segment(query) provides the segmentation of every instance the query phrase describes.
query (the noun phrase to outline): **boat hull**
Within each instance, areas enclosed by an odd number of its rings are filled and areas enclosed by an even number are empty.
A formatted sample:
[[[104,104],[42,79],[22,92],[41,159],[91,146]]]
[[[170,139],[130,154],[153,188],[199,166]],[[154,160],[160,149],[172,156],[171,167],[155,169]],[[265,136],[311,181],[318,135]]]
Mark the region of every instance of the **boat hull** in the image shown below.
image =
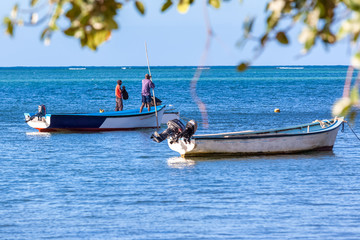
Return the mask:
[[[277,133],[253,132],[238,134],[231,134],[194,136],[189,143],[185,143],[183,139],[181,139],[176,143],[172,143],[168,140],[168,144],[171,149],[178,152],[183,156],[196,156],[219,155],[253,155],[276,154],[280,154],[295,153],[307,151],[318,150],[328,151],[332,150],[340,126],[343,120],[341,118],[329,128],[314,132],[286,133]]]
[[[35,117],[33,120],[27,122],[30,127],[37,129],[41,132],[71,131],[106,131],[129,130],[144,128],[153,128],[157,127],[156,115],[154,107],[149,112],[138,113],[138,109],[119,112],[96,113],[90,114],[48,114],[44,117],[40,118]],[[157,115],[159,124],[161,123],[165,108],[165,106],[157,106]],[[30,114],[25,113],[25,119],[30,119]]]
[[[160,123],[165,124],[167,124],[168,121],[176,119],[179,120],[180,118],[180,113],[175,111],[166,111],[166,109],[163,115],[162,122]]]

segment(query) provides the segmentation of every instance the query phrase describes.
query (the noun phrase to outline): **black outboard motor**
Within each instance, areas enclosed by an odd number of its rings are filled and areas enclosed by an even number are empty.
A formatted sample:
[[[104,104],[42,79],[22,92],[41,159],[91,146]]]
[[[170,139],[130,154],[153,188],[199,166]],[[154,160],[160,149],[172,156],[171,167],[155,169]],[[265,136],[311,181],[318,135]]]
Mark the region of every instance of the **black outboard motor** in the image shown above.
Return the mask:
[[[39,105],[38,108],[38,112],[32,116],[27,120],[25,121],[27,122],[32,120],[36,117],[38,117],[38,120],[41,120],[43,116],[44,117],[46,114],[46,109],[45,105]]]
[[[159,134],[158,132],[155,132],[151,135],[151,139],[159,143],[163,141],[169,137],[174,137],[185,129],[185,125],[179,120],[177,119],[172,120],[168,121],[167,125],[168,127],[166,130]]]
[[[38,114],[37,112],[38,118],[40,118],[46,115],[46,109],[45,105],[41,104],[43,105],[39,105],[38,108]]]
[[[177,142],[180,137],[182,137],[183,138],[185,143],[190,143],[190,139],[195,133],[197,129],[197,124],[195,120],[190,120],[186,125],[185,130],[180,134],[182,135],[178,137],[175,142]]]
[[[197,129],[197,124],[195,120],[190,120],[184,127],[184,125],[180,120],[174,119],[167,122],[168,127],[166,130],[159,134],[160,133],[154,132],[154,133],[151,137],[153,140],[159,143],[163,141],[168,138],[172,138],[171,139],[170,143],[177,142],[180,138],[184,138],[185,143],[189,143],[192,136],[193,136]]]

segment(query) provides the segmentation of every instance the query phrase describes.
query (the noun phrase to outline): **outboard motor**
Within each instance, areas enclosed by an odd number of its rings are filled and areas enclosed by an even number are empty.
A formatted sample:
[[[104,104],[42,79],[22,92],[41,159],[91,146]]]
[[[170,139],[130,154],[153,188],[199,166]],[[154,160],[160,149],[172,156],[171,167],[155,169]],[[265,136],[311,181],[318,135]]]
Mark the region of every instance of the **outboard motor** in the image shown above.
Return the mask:
[[[173,119],[175,120],[169,120],[167,124],[168,128],[161,133],[155,132],[151,135],[151,139],[159,143],[163,141],[169,137],[174,137],[183,131],[185,128],[184,124],[179,120],[177,119]]]
[[[35,115],[31,116],[28,120],[25,121],[27,122],[32,120],[36,117],[38,117],[38,120],[41,120],[43,116],[44,117],[46,114],[46,109],[45,105],[39,105],[38,107],[38,111]]]
[[[177,142],[180,138],[184,138],[185,143],[189,143],[192,136],[193,136],[197,129],[197,124],[195,120],[190,120],[184,127],[184,125],[180,120],[174,119],[167,122],[168,127],[166,130],[159,134],[160,133],[154,132],[154,133],[151,137],[153,140],[159,143],[163,141],[168,138],[172,139],[171,140],[170,143]]]
[[[46,109],[45,105],[41,104],[43,105],[39,105],[38,108],[38,113],[37,114],[38,118],[40,118],[46,115]]]
[[[186,125],[185,129],[179,137],[179,138],[176,139],[176,143],[181,136],[183,138],[185,143],[190,143],[190,139],[195,133],[197,129],[197,124],[195,120],[190,120]]]

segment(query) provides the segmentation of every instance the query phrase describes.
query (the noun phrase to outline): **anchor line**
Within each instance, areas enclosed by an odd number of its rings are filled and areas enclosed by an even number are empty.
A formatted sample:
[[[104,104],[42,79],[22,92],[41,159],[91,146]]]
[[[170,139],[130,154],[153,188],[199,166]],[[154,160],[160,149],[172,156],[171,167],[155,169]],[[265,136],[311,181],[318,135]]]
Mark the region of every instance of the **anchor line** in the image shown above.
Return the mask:
[[[351,127],[349,123],[346,121],[346,122],[353,133],[357,138],[360,142],[360,139]]]

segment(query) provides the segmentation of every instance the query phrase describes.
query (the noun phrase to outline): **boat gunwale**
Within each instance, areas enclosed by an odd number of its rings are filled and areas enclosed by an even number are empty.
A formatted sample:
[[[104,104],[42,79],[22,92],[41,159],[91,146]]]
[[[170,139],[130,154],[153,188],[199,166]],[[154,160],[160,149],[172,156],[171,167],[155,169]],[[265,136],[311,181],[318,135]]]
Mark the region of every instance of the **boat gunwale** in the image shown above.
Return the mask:
[[[194,135],[191,139],[198,140],[222,140],[245,139],[268,138],[288,137],[319,134],[326,132],[336,129],[341,126],[344,120],[343,118],[337,118],[334,123],[327,127],[317,131],[309,132],[303,132],[286,134],[286,133],[279,134],[278,132],[296,129],[300,128],[305,128],[308,126],[313,126],[321,123],[315,122],[308,124],[299,125],[291,127],[268,130],[252,131],[235,132],[229,133],[210,134],[198,135]]]
[[[76,113],[56,114],[47,114],[43,117],[61,116],[61,117],[65,116],[74,117],[88,117],[117,118],[124,118],[135,117],[151,115],[155,113],[155,108],[149,112],[145,112],[139,113],[129,114],[125,112],[134,110],[129,110],[114,112],[116,111],[111,112],[97,113]],[[163,110],[166,106],[167,105],[159,105],[156,110],[159,112]],[[28,113],[24,113],[25,116],[32,116],[36,114],[32,114]],[[116,113],[118,115],[109,115],[112,113]]]

